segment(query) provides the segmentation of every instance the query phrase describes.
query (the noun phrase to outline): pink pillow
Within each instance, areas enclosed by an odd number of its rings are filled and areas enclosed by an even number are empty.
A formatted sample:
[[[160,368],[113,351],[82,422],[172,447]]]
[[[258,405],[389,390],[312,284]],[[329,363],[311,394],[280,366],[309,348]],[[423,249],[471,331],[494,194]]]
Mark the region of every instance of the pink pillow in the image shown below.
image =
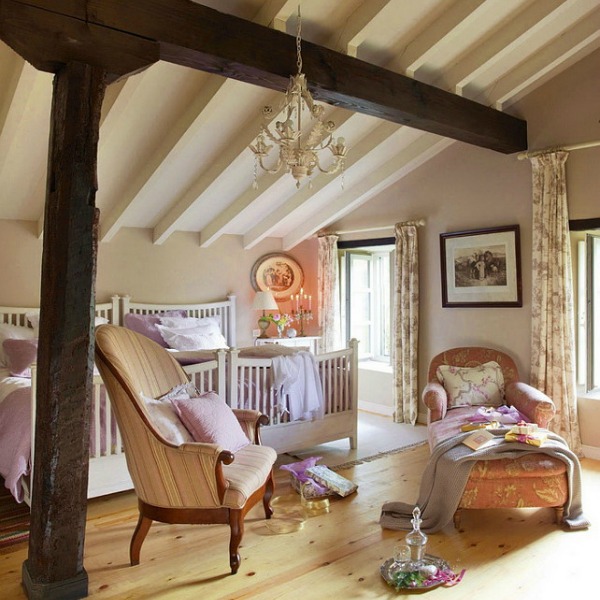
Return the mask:
[[[12,376],[18,377],[31,378],[31,364],[35,362],[37,358],[37,351],[38,343],[37,339],[5,339],[2,345],[6,360],[7,366]]]
[[[123,323],[125,327],[143,335],[151,339],[163,347],[168,348],[169,346],[162,337],[160,332],[156,326],[160,322],[161,316],[180,317],[187,317],[187,311],[183,310],[174,310],[144,315],[131,313],[125,314]]]
[[[192,435],[193,439],[197,442],[217,444],[223,448],[234,453],[250,443],[241,426],[230,407],[214,392],[207,392],[197,397],[186,398],[182,397],[173,397],[171,401],[181,420]]]

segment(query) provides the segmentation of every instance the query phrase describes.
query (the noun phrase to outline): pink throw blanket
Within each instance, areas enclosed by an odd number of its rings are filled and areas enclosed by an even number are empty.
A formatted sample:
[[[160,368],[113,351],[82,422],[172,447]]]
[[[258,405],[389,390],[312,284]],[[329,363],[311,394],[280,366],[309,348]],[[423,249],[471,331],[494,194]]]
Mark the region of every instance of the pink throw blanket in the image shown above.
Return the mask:
[[[31,388],[26,387],[17,389],[7,395],[0,405],[0,451],[0,474],[5,478],[5,486],[18,502],[22,502],[24,497],[21,481],[21,476],[29,474],[30,470],[31,442]]]

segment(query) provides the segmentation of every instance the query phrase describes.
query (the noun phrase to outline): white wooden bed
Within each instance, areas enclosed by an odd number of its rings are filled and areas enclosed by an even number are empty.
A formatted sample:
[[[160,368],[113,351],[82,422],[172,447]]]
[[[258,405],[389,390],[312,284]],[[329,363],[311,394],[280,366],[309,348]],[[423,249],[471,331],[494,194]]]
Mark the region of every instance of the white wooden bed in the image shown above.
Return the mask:
[[[101,377],[96,373],[93,378],[92,401],[92,422],[91,429],[88,489],[88,497],[92,498],[133,488],[128,471],[122,446],[121,436],[111,409]],[[193,379],[197,388],[201,391],[225,389],[225,357],[217,354],[213,360],[190,366],[184,367]],[[10,377],[11,381],[17,383],[27,389],[31,407],[31,427],[29,431],[23,431],[23,436],[31,435],[29,441],[35,440],[36,414],[36,371],[34,363],[31,368],[31,379]],[[39,313],[39,309],[26,307],[0,307],[0,323],[29,328],[27,314]],[[110,302],[96,304],[95,315],[113,324],[121,324],[121,306],[124,300],[114,295]],[[31,505],[31,486],[33,466],[34,443],[29,450],[30,458],[22,458],[28,465],[26,470],[20,478],[19,482],[24,502]],[[0,446],[4,443],[0,436]]]
[[[249,408],[258,410],[269,417],[270,425],[261,428],[262,443],[271,446],[279,453],[296,451],[334,440],[349,438],[350,448],[355,448],[357,441],[357,390],[358,362],[357,342],[353,339],[347,348],[338,351],[316,355],[315,359],[320,377],[324,403],[324,415],[323,419],[289,421],[287,415],[282,415],[277,407],[282,404],[273,385],[272,368],[272,359],[248,355],[253,351],[236,348],[235,325],[235,296],[229,295],[226,300],[205,304],[150,304],[134,302],[128,297],[121,298],[121,319],[129,312],[137,314],[148,314],[183,309],[191,317],[219,316],[230,349],[217,352],[219,393],[232,408]],[[183,367],[191,375],[199,365],[191,365]],[[226,377],[226,387],[222,384]]]

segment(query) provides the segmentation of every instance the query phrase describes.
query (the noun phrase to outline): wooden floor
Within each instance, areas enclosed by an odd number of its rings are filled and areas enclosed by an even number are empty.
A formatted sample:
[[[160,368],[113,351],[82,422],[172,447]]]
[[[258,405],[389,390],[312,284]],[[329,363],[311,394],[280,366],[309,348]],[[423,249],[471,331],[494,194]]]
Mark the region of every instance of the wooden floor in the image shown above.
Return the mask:
[[[360,485],[357,494],[332,502],[329,513],[307,519],[302,530],[288,534],[274,534],[266,527],[259,510],[250,513],[241,550],[242,562],[238,575],[230,576],[228,565],[228,530],[223,526],[175,526],[154,524],[142,549],[141,564],[133,568],[128,565],[128,545],[136,520],[136,500],[130,492],[90,502],[85,557],[90,596],[100,599],[300,599],[396,598],[402,596],[386,586],[378,571],[404,533],[381,530],[378,520],[382,502],[389,500],[415,501],[421,473],[428,456],[427,446],[422,446],[354,466],[341,473]],[[463,581],[452,588],[440,588],[428,591],[428,598],[483,600],[533,597],[548,600],[577,597],[576,591],[590,588],[598,571],[599,528],[576,532],[564,532],[553,523],[553,510],[520,509],[516,510],[465,511],[461,532],[449,525],[441,532],[430,536],[428,552],[446,559],[456,571],[467,569]],[[0,597],[8,599],[25,598],[20,582],[21,566],[26,556],[27,546],[0,555]],[[583,459],[584,511],[593,524],[600,523],[600,462]],[[291,493],[285,472],[277,472],[276,494],[283,497]]]

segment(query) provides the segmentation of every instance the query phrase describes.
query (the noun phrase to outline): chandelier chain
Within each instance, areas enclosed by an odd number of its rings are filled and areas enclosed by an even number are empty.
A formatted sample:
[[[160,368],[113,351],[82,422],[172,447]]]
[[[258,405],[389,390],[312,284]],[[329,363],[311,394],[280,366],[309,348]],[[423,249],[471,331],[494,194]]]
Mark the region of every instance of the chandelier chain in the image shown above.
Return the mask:
[[[300,5],[298,5],[297,31],[296,40],[297,58],[297,62],[298,74],[301,74],[303,65],[302,61],[301,50],[301,18]]]

